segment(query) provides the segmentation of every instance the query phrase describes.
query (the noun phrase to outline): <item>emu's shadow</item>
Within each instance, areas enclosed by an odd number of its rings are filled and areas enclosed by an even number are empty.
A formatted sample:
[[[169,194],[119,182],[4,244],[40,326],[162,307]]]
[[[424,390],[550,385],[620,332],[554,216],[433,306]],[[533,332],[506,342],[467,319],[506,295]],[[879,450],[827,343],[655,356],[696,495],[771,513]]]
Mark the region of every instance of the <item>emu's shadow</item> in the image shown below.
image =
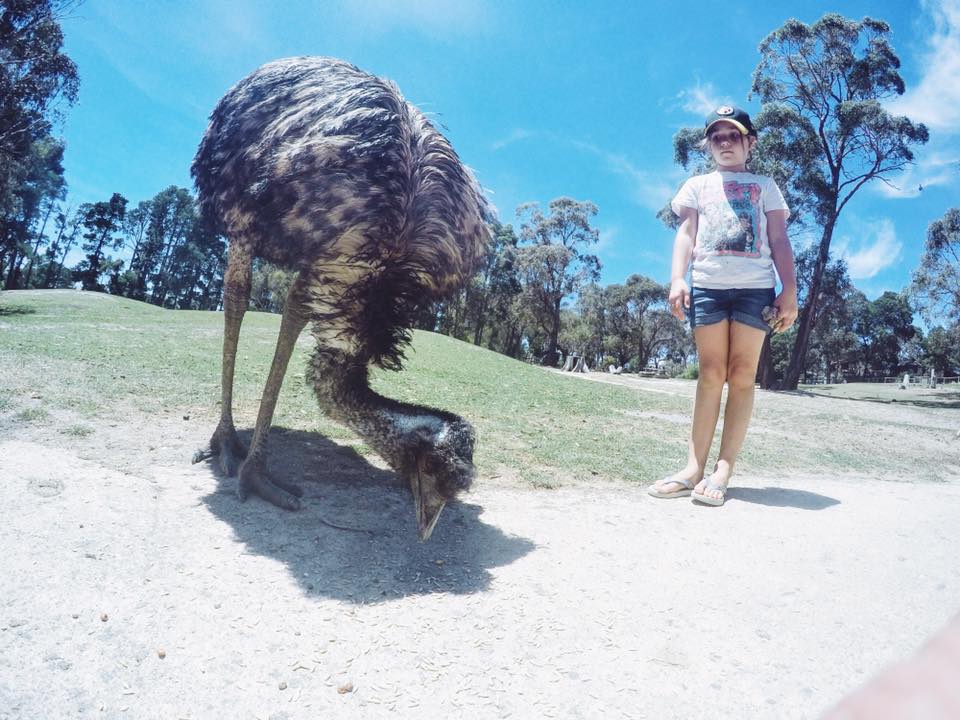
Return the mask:
[[[768,486],[764,488],[734,487],[727,489],[726,498],[773,507],[791,507],[808,510],[821,510],[839,504],[840,501],[830,497],[808,491]]]
[[[376,468],[351,448],[338,445],[319,434],[274,427],[270,437],[268,465],[271,474],[299,484],[305,492],[299,512],[284,511],[254,496],[242,504],[236,496],[236,478],[218,477],[218,489],[202,500],[215,516],[231,525],[248,552],[283,561],[305,593],[356,603],[375,603],[410,595],[437,593],[465,594],[485,591],[491,582],[490,568],[510,564],[536,547],[529,539],[507,535],[481,520],[482,508],[465,500],[451,503],[444,510],[429,542],[418,541],[413,501],[409,488],[392,472]],[[237,433],[248,444],[251,431]]]

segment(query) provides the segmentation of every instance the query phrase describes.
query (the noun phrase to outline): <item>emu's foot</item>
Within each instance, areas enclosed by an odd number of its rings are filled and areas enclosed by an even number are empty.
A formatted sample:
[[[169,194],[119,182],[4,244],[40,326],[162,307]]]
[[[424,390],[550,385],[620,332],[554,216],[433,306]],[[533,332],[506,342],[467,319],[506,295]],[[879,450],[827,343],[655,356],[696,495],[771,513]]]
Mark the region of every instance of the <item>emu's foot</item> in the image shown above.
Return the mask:
[[[270,479],[261,463],[246,461],[240,468],[238,487],[238,495],[241,501],[245,501],[251,493],[255,494],[277,506],[292,511],[299,510],[301,506],[299,498],[303,496],[303,490],[295,484],[280,480]]]
[[[195,463],[218,456],[221,472],[228,477],[234,476],[247,454],[247,448],[238,438],[232,425],[219,424],[209,442],[208,447],[197,451],[191,461]]]

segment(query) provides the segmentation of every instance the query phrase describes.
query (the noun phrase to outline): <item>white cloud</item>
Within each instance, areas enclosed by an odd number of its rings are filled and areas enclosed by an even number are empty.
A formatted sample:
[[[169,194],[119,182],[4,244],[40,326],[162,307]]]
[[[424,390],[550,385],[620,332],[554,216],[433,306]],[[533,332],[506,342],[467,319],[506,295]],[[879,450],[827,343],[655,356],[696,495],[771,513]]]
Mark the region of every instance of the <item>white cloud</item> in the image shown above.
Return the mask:
[[[701,84],[698,80],[694,86],[680,91],[677,96],[683,110],[700,116],[704,116],[723,104],[712,83]]]
[[[888,217],[875,222],[862,223],[859,227],[862,231],[861,240],[855,244],[847,235],[839,238],[834,247],[836,253],[846,261],[850,278],[854,280],[864,280],[874,277],[884,269],[893,265],[899,260],[903,245],[896,237],[896,231],[892,221]]]
[[[576,147],[601,157],[611,171],[626,178],[630,184],[632,201],[641,206],[656,211],[661,210],[677,191],[682,174],[678,168],[672,168],[663,174],[639,168],[624,156],[611,153],[589,143],[574,140],[569,142]]]
[[[606,250],[613,247],[613,243],[619,232],[619,226],[611,226],[604,229],[600,229],[599,234],[598,243],[592,248],[591,252],[596,252]]]
[[[933,31],[929,37],[927,49],[920,58],[922,73],[919,81],[903,95],[888,104],[889,111],[924,123],[933,130],[948,133],[960,132],[960,0],[926,0],[923,4],[926,11],[933,17]]]
[[[928,155],[919,156],[915,165],[910,166],[891,183],[875,183],[874,187],[883,196],[894,199],[915,198],[925,189],[957,182],[960,165],[960,152],[943,150],[931,150]]]
[[[508,136],[499,140],[493,142],[490,146],[492,150],[499,150],[515,142],[535,136],[534,133],[528,130],[521,128],[516,128]]]
[[[639,205],[656,212],[662,209],[676,193],[679,186],[679,179],[671,183],[671,177],[677,174],[677,168],[672,168],[668,174],[657,173],[635,167],[626,157],[606,153],[605,158],[613,171],[627,178],[631,185],[632,193],[632,199]]]

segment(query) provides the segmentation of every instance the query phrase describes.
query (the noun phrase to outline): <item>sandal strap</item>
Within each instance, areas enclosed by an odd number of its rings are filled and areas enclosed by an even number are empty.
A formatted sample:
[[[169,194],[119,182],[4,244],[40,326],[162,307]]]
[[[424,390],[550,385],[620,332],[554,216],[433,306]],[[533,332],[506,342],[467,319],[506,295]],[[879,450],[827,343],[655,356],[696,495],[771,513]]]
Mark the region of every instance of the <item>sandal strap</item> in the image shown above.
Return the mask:
[[[689,490],[693,490],[695,484],[692,479],[687,479],[687,480],[675,478],[672,475],[662,479],[655,484],[661,487],[670,483],[674,483],[682,485]]]
[[[723,483],[708,480],[704,488],[704,492],[698,493],[696,494],[700,495],[704,494],[708,491],[714,490],[719,491],[724,495],[725,495],[728,489],[728,485]]]

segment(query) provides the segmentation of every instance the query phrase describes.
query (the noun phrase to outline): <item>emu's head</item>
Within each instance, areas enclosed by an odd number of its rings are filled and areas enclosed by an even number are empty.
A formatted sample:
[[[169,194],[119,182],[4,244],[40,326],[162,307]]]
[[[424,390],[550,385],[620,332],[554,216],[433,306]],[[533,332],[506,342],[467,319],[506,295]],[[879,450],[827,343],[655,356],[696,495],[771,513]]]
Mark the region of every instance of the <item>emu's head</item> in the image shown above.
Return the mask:
[[[468,489],[474,477],[474,469],[472,459],[475,439],[473,428],[463,419],[446,415],[435,425],[417,427],[413,432],[406,459],[399,471],[409,482],[413,495],[419,536],[422,542],[429,538],[446,503],[455,498],[458,492]]]

